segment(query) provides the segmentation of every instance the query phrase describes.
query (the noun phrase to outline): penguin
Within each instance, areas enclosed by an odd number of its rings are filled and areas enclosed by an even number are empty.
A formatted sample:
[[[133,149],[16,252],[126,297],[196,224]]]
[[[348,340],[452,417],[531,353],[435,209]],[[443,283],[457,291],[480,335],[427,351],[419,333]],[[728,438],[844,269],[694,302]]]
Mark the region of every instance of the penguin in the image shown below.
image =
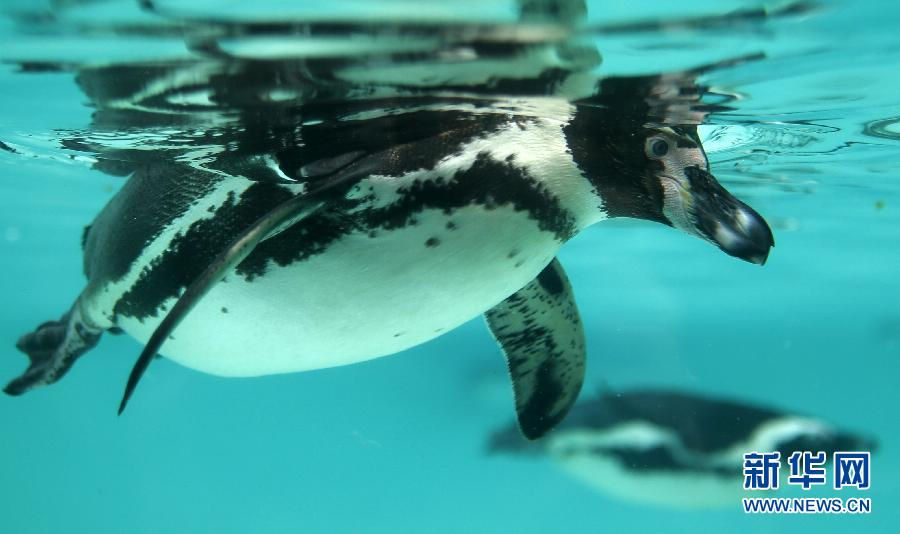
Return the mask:
[[[242,377],[297,372],[362,362],[420,345],[481,315],[507,360],[520,430],[529,440],[541,437],[564,417],[580,391],[586,359],[584,334],[571,285],[556,254],[566,242],[586,228],[611,218],[631,217],[669,225],[709,242],[730,255],[762,266],[775,240],[763,216],[725,190],[713,176],[697,130],[697,118],[716,107],[698,102],[704,90],[694,82],[703,69],[677,74],[587,80],[584,70],[593,56],[575,53],[575,66],[561,68],[557,56],[534,78],[477,78],[473,88],[348,85],[348,62],[211,61],[83,67],[77,82],[95,105],[94,126],[99,129],[139,125],[151,132],[143,148],[99,150],[90,139],[72,137],[65,146],[97,154],[96,168],[128,179],[82,234],[85,288],[61,319],[42,323],[15,344],[29,359],[29,367],[3,389],[13,396],[56,381],[107,332],[125,332],[145,345],[127,381],[119,412],[125,407],[143,373],[158,353],[189,368],[221,376]],[[525,57],[536,48],[466,43],[472,50]],[[588,86],[588,96],[572,99],[570,92]]]
[[[713,177],[695,126],[643,126],[644,114],[582,102],[552,101],[534,115],[446,110],[414,111],[355,121],[321,122],[304,128],[304,144],[277,155],[280,173],[296,179],[286,184],[269,180],[270,171],[253,174],[253,167],[204,171],[176,161],[142,161],[83,234],[86,287],[62,319],[43,323],[16,344],[32,361],[27,371],[4,388],[13,396],[59,379],[78,357],[97,344],[104,330],[121,329],[147,345],[130,379],[122,406],[156,351],[185,366],[221,376],[255,376],[345,365],[391,354],[425,342],[482,314],[507,358],[521,431],[529,438],[540,437],[561,420],[581,389],[585,362],[584,334],[571,287],[556,254],[563,244],[584,229],[611,217],[634,217],[670,225],[713,243],[727,254],[762,265],[774,243],[770,228],[758,213],[726,191]],[[369,134],[388,131],[389,140]]]
[[[644,388],[615,392],[605,391],[593,399],[577,403],[566,420],[542,440],[531,442],[522,439],[515,427],[504,428],[494,433],[487,442],[490,453],[549,457],[564,473],[598,491],[624,500],[670,508],[707,508],[735,506],[744,495],[742,472],[743,454],[754,451],[781,452],[783,479],[788,471],[787,459],[796,451],[825,452],[829,462],[835,451],[875,451],[878,443],[872,438],[838,429],[822,419],[789,411],[774,409],[739,400],[724,399],[687,391],[659,388]]]

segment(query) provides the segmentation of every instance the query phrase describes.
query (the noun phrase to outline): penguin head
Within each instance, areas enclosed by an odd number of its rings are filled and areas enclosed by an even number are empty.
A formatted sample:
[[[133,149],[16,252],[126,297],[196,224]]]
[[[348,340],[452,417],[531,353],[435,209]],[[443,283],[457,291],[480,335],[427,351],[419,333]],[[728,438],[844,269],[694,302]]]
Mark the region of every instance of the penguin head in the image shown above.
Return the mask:
[[[648,129],[644,142],[644,152],[648,162],[648,172],[662,188],[662,202],[661,211],[666,223],[712,243],[728,254],[761,265],[765,263],[774,240],[770,227],[759,213],[729,193],[711,174],[708,161],[696,130],[696,126]]]
[[[631,217],[659,222],[679,229],[712,243],[728,254],[756,264],[764,265],[774,241],[771,229],[761,215],[727,191],[712,174],[695,125],[649,127],[642,121],[630,120],[605,108],[586,107],[578,109],[573,119],[564,129],[573,158],[585,176],[593,184],[602,200],[602,210],[607,217]]]
[[[825,451],[830,459],[836,451],[867,451],[874,454],[878,449],[878,442],[876,438],[836,429],[823,423],[814,425],[797,425],[793,433],[780,436],[774,441],[772,449],[780,451],[783,462],[796,451]]]

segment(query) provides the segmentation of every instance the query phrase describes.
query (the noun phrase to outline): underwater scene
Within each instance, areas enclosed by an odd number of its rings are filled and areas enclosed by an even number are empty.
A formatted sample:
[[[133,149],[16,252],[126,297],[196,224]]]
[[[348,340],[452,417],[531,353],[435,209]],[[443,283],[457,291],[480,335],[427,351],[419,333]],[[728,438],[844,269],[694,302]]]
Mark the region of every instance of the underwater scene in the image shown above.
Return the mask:
[[[320,532],[501,533],[593,532],[900,532],[900,429],[895,411],[900,398],[900,4],[886,0],[614,2],[580,0],[333,1],[1,0],[0,5],[0,395],[0,533]]]

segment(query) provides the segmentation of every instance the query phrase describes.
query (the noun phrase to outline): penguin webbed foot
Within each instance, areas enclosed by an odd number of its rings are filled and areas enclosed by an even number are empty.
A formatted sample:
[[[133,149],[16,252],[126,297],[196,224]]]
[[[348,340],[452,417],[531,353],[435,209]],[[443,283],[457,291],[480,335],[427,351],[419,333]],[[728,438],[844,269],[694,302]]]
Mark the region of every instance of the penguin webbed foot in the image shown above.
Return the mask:
[[[30,363],[25,372],[8,383],[3,391],[10,395],[17,396],[39,386],[52,384],[64,376],[76,359],[96,345],[102,335],[102,331],[92,329],[80,321],[72,317],[72,311],[64,315],[60,320],[44,322],[32,332],[24,335],[17,341],[16,348],[28,356]]]

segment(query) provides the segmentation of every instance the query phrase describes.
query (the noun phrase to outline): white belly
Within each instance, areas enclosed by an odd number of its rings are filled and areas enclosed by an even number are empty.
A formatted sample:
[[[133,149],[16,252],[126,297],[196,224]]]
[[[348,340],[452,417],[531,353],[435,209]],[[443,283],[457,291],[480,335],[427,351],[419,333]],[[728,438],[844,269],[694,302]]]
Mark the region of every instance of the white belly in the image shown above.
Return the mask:
[[[742,486],[738,470],[740,459],[727,456],[724,461],[713,462],[711,466],[733,468],[736,474],[732,477],[702,469],[698,462],[697,469],[649,469],[625,468],[621,460],[600,452],[601,448],[613,446],[649,447],[659,445],[670,445],[678,452],[680,446],[677,438],[671,432],[649,424],[636,422],[623,424],[600,435],[584,431],[571,430],[549,435],[547,445],[551,458],[570,475],[597,490],[633,502],[680,508],[710,508],[736,505],[740,501]],[[681,450],[682,455],[694,454]]]
[[[488,210],[471,205],[448,215],[440,210],[427,210],[418,215],[419,224],[391,231],[381,230],[375,239],[364,233],[352,233],[330,245],[326,252],[285,267],[272,266],[265,275],[248,282],[235,273],[216,286],[190,313],[160,350],[163,355],[190,368],[222,376],[251,376],[301,371],[349,364],[391,354],[428,341],[481,314],[525,285],[550,261],[561,245],[552,233],[541,231],[526,212],[502,208]],[[118,326],[145,343],[163,315],[140,322],[124,316]],[[436,246],[425,246],[432,237],[440,240]],[[445,227],[450,220],[457,226],[451,231]],[[169,299],[165,309],[171,309],[175,299]]]

